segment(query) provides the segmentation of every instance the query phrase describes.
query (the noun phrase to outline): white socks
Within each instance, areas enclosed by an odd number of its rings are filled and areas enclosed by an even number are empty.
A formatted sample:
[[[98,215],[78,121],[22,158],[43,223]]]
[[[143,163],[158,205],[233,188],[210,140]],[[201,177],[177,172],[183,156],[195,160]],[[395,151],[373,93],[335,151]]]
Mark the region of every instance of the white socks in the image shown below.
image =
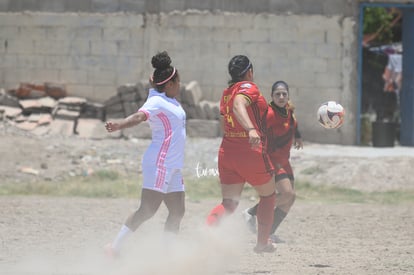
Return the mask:
[[[126,225],[123,225],[121,228],[112,244],[112,248],[119,253],[121,246],[126,238],[133,233]]]

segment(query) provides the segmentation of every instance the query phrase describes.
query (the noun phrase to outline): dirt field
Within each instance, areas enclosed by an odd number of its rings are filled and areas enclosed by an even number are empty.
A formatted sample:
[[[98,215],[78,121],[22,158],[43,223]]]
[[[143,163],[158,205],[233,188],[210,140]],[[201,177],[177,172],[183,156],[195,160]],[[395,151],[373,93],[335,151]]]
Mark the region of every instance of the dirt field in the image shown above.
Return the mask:
[[[106,261],[102,253],[102,246],[114,236],[127,213],[137,206],[138,201],[119,199],[98,199],[26,197],[9,197],[0,199],[0,275],[32,275],[147,274],[413,274],[414,268],[414,204],[391,206],[364,204],[323,204],[298,201],[278,233],[287,242],[278,245],[275,254],[256,255],[252,250],[256,237],[246,230],[239,214],[229,219],[223,227],[212,231],[204,228],[203,222],[208,210],[214,205],[216,201],[187,202],[187,212],[182,224],[182,231],[175,242],[164,238],[162,232],[162,225],[166,214],[165,207],[151,220],[136,232],[130,240],[128,252],[117,262]],[[248,204],[244,201],[241,209]]]
[[[21,197],[0,197],[0,275],[69,275],[212,274],[414,274],[414,202],[394,205],[335,203],[324,203],[298,200],[277,233],[287,242],[278,245],[275,254],[257,255],[252,251],[256,237],[247,230],[239,213],[252,202],[242,201],[237,213],[219,228],[209,229],[204,227],[204,220],[208,212],[219,200],[187,201],[187,211],[183,221],[181,234],[175,239],[163,235],[162,228],[167,211],[163,206],[158,214],[135,233],[120,260],[115,262],[109,261],[103,256],[102,247],[113,238],[129,212],[138,206],[139,200],[120,199],[58,198],[25,196]],[[56,181],[70,174],[82,173],[86,169],[93,170],[103,166],[129,173],[137,173],[137,158],[145,148],[147,141],[130,141],[116,140],[94,141],[72,138],[34,137],[0,127],[0,165],[1,181],[16,182],[35,181],[41,179]],[[298,180],[312,180],[312,184],[328,184],[368,191],[399,190],[414,189],[413,173],[414,149],[401,147],[389,148],[370,148],[309,144],[305,144],[304,150],[292,153],[292,160]],[[205,168],[214,168],[216,151],[219,140],[189,140],[185,171],[188,176],[194,176],[197,162]],[[22,173],[20,167],[32,167],[38,174]],[[119,165],[118,159],[122,159],[123,167]]]

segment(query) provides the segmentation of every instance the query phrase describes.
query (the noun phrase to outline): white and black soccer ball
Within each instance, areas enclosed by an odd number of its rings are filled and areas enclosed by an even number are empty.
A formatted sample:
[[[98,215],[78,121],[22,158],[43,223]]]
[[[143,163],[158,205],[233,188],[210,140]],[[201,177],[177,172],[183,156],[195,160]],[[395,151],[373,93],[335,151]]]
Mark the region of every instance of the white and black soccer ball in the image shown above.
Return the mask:
[[[342,125],[344,121],[345,110],[343,106],[335,101],[329,101],[320,105],[317,112],[317,117],[318,121],[324,128],[331,129],[336,129],[342,126]]]

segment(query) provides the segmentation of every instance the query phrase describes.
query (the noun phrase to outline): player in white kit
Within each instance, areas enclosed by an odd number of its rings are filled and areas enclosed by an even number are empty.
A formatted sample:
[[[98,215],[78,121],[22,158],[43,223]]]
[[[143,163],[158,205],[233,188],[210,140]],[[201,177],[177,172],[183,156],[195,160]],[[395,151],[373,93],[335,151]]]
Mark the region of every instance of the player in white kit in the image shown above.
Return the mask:
[[[140,207],[129,216],[112,243],[108,244],[104,249],[109,256],[118,256],[125,239],[143,223],[155,214],[162,202],[164,202],[169,212],[164,229],[167,232],[177,233],[185,211],[185,196],[182,172],[186,134],[186,113],[176,99],[180,89],[180,81],[178,72],[175,67],[171,66],[171,60],[166,51],[153,56],[151,63],[155,70],[150,80],[153,87],[149,92],[148,98],[142,107],[135,113],[119,122],[107,121],[105,128],[110,132],[134,126],[144,121],[148,121],[152,131],[152,141],[145,153],[142,160],[143,182]]]

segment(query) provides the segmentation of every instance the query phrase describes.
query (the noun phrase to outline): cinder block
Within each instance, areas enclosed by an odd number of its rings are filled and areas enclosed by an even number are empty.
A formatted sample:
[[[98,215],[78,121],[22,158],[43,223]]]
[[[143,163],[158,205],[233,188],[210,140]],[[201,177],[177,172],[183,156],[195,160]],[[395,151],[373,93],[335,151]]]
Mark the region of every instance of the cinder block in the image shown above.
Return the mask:
[[[21,115],[22,114],[22,110],[21,108],[5,106],[1,105],[0,108],[1,113],[2,111],[2,116],[6,118],[13,119]]]
[[[138,125],[130,128],[123,129],[122,131],[122,135],[128,138],[134,138],[151,139],[152,135],[151,129],[148,122],[143,122]]]
[[[118,53],[118,49],[117,42],[113,41],[91,41],[91,54],[94,55],[109,55],[107,56],[113,55],[117,55]]]
[[[207,115],[205,111],[200,105],[196,105],[195,107],[194,105],[196,112],[196,118],[199,119],[204,120],[208,119]]]
[[[35,43],[32,39],[26,38],[12,38],[7,40],[7,45],[6,43],[7,49],[7,53],[12,54],[31,54],[35,53]]]
[[[182,106],[186,113],[186,116],[187,120],[190,119],[197,119],[197,111],[195,107],[196,106],[190,106],[186,104],[182,104]]]
[[[133,94],[137,92],[137,87],[135,83],[128,83],[120,85],[117,89],[117,93],[122,99],[126,98],[125,99],[129,97],[129,94]]]
[[[188,119],[186,124],[186,128],[187,134],[190,137],[198,137],[211,138],[215,138],[219,136],[220,130],[220,126],[219,121],[213,120]]]
[[[198,82],[196,81],[192,81],[186,85],[185,88],[185,97],[182,99],[184,100],[190,105],[196,106],[197,105],[198,105],[202,98],[202,91],[200,86]]]
[[[50,124],[50,132],[48,132],[52,135],[70,136],[74,135],[75,131],[75,121],[70,120],[54,119]]]
[[[90,99],[94,101],[99,103],[103,103],[105,99],[106,99],[114,95],[116,90],[116,85],[112,84],[114,85],[94,85],[93,88],[93,94]]]
[[[112,132],[112,133],[107,132],[105,127],[105,123],[100,120],[96,119],[79,119],[78,122],[76,129],[76,133],[80,136],[78,137],[94,139],[117,138],[120,138],[122,133],[121,132],[121,131]]]
[[[114,41],[129,40],[130,38],[130,33],[128,28],[122,27],[116,27],[108,26],[107,28],[103,29],[103,39],[105,42],[108,41]]]
[[[220,114],[219,113],[219,102],[215,102],[203,100],[203,101],[200,102],[200,106],[204,111],[206,115],[206,119],[213,120],[219,119]]]

